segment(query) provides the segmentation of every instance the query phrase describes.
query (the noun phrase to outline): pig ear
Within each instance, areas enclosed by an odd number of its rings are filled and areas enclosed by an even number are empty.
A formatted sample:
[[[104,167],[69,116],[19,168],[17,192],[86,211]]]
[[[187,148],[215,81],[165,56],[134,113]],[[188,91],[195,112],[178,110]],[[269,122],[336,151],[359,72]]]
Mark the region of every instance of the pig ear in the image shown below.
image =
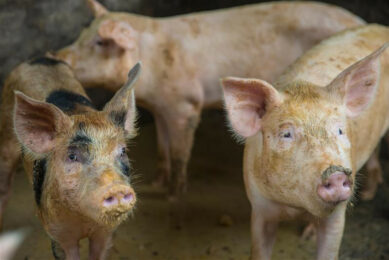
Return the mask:
[[[254,135],[262,128],[262,118],[271,107],[280,104],[282,100],[281,96],[277,90],[267,82],[256,79],[246,79],[230,77],[220,80],[223,87],[224,95],[225,107],[227,111],[230,122],[234,130],[240,135],[244,137],[249,137]]]
[[[103,110],[107,112],[112,122],[119,127],[123,127],[128,136],[131,137],[134,133],[135,128],[136,110],[135,102],[134,85],[140,73],[141,69],[141,63],[139,62],[128,72],[128,79],[126,83],[118,90],[114,96],[105,106]]]
[[[22,145],[38,155],[47,153],[56,145],[56,139],[58,134],[68,128],[71,123],[70,118],[55,106],[45,102],[40,102],[28,97],[19,91],[15,91],[14,125],[16,136]]]
[[[382,53],[389,45],[389,43],[387,43],[373,53],[349,67],[336,77],[328,86],[330,93],[334,93],[342,98],[343,102],[347,109],[347,114],[349,117],[353,117],[357,116],[368,107],[375,95],[379,83],[380,71],[380,62],[379,58]]]
[[[108,10],[102,5],[98,2],[94,0],[86,0],[87,3],[89,7],[92,11],[94,16],[97,17],[99,17],[109,12],[108,11]]]
[[[122,21],[118,21],[109,19],[105,19],[100,25],[98,32],[101,38],[106,39],[110,39],[114,41],[117,45],[125,49],[130,50],[136,47],[137,31],[132,28],[131,25],[126,22]]]

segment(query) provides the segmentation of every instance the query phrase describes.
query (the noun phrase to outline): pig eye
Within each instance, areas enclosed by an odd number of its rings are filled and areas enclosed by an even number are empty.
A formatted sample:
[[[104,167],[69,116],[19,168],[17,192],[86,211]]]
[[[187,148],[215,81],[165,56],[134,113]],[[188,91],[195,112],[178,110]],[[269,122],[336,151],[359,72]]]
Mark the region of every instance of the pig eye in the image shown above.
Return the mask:
[[[109,45],[109,41],[101,39],[100,39],[96,41],[96,43],[98,46],[105,47]]]
[[[280,135],[280,137],[285,139],[289,139],[293,138],[293,135],[291,131],[282,131]]]
[[[287,133],[283,133],[282,137],[285,138],[291,138],[291,133],[289,132],[285,132]]]
[[[73,162],[76,162],[77,160],[77,155],[73,153],[72,153],[68,155],[69,160]]]
[[[338,130],[338,134],[341,135],[343,135],[343,131],[340,127]]]
[[[279,132],[279,138],[284,141],[290,141],[294,139],[294,127],[292,125],[288,124],[284,124],[279,127],[281,128]]]
[[[124,147],[122,147],[120,155],[122,157],[126,155],[126,148]]]

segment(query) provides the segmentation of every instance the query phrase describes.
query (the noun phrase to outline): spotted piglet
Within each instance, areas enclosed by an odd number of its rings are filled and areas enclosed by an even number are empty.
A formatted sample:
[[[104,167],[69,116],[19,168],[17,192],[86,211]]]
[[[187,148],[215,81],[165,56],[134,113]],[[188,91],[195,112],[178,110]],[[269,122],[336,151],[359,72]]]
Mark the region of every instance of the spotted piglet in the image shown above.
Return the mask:
[[[39,217],[45,229],[51,238],[53,253],[56,259],[79,259],[79,239],[89,238],[90,259],[103,259],[110,245],[112,233],[119,224],[125,220],[134,207],[136,199],[131,183],[131,171],[126,149],[126,141],[135,135],[134,123],[136,115],[133,85],[140,71],[140,64],[136,64],[129,73],[127,82],[106,105],[102,111],[98,111],[94,108],[81,85],[75,78],[70,68],[62,62],[47,58],[38,58],[22,64],[13,71],[6,81],[3,89],[0,119],[0,203],[2,216],[9,191],[13,173],[20,155],[25,169],[33,186]],[[20,145],[21,149],[9,149]]]

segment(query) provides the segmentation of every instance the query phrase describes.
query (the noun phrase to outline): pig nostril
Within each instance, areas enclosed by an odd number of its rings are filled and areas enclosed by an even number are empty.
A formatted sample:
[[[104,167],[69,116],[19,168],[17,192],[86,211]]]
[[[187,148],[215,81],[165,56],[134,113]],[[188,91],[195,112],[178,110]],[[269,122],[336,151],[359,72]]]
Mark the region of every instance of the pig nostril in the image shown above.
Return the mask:
[[[328,189],[329,187],[330,189],[331,184],[329,183],[327,183],[323,186]]]
[[[116,204],[117,204],[118,201],[117,201],[116,197],[112,196],[109,197],[108,196],[105,200],[104,198],[103,205],[107,207],[112,206]]]
[[[350,185],[348,181],[344,181],[346,182],[343,182],[343,187],[349,187]]]

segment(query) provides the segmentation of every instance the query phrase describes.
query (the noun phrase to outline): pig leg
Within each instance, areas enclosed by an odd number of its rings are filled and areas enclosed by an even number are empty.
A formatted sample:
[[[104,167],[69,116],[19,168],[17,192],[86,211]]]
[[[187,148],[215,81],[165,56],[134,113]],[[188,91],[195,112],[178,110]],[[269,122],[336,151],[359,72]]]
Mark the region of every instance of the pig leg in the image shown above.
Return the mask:
[[[53,255],[56,260],[64,260],[66,257],[65,251],[62,249],[59,243],[53,240],[51,240],[51,247]]]
[[[2,116],[2,122],[0,130],[0,231],[2,227],[2,219],[5,207],[8,200],[10,194],[13,177],[13,173],[15,172],[18,160],[21,152],[12,128],[9,124],[5,124]]]
[[[157,174],[157,178],[152,185],[159,187],[164,186],[168,181],[171,168],[170,161],[169,141],[168,128],[165,120],[162,115],[155,114],[155,118],[157,135],[158,145]]]
[[[80,259],[79,250],[79,239],[74,238],[72,234],[73,233],[68,231],[70,230],[62,230],[56,234],[55,240],[53,239],[52,238],[51,246],[53,255],[56,260],[58,259],[63,260],[78,260]]]
[[[264,219],[264,212],[265,212],[262,208],[258,208],[253,207],[252,211],[251,220],[251,233],[252,243],[251,256],[251,260],[271,260],[272,249],[275,241],[277,228],[278,226],[278,221],[276,221],[274,217],[272,221]]]
[[[78,242],[75,244],[70,244],[62,245],[61,243],[61,247],[65,253],[66,257],[65,259],[68,260],[79,260],[80,258],[79,251],[79,247]]]
[[[170,144],[171,166],[171,175],[169,189],[169,194],[171,197],[171,199],[176,199],[186,191],[187,187],[187,165],[189,160],[194,138],[194,134],[199,122],[200,116],[200,109],[190,114],[169,119],[169,136]]]
[[[314,240],[316,236],[316,228],[314,224],[313,223],[309,223],[304,229],[302,234],[301,237],[302,240],[310,240],[314,241]]]
[[[98,260],[105,259],[107,253],[112,244],[112,233],[110,232],[98,231],[92,235],[89,239],[89,260]]]
[[[338,205],[332,214],[326,218],[316,223],[317,227],[317,244],[318,248],[317,255],[317,260],[338,260],[338,254],[343,234],[344,227],[345,223],[345,217],[346,203],[342,203],[341,205]]]
[[[379,144],[369,159],[366,164],[366,169],[367,173],[365,185],[362,190],[361,193],[361,199],[364,200],[369,200],[373,199],[376,193],[378,185],[383,182],[382,175],[382,169],[379,160],[379,156],[380,146]]]

